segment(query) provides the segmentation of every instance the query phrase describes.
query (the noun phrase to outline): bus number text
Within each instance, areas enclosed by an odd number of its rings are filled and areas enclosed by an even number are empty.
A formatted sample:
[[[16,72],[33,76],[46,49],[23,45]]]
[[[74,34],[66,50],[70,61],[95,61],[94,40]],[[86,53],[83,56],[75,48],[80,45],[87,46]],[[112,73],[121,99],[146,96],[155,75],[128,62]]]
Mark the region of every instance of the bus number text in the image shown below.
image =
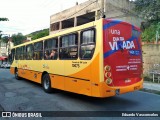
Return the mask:
[[[77,68],[81,67],[80,66],[79,64],[72,64],[72,67]]]

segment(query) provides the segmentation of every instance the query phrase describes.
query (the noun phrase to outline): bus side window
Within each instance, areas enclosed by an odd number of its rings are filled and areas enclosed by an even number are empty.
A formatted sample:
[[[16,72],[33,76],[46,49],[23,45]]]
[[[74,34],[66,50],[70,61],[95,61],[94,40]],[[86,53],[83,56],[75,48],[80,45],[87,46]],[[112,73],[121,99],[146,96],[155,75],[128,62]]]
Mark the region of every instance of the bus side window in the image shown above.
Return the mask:
[[[30,44],[26,46],[26,59],[28,60],[32,60],[33,56],[33,46],[34,45]]]
[[[83,59],[88,59],[88,60],[92,58],[94,53],[95,47],[95,29],[88,29],[90,30],[85,30],[81,32],[81,40],[80,44],[81,42],[80,49],[80,58]]]
[[[19,60],[24,60],[24,54],[23,56],[24,52],[25,46],[23,46],[19,48]]]
[[[73,33],[73,34],[66,35],[61,37],[60,42],[60,51],[59,49],[60,55],[60,59],[72,59],[70,60],[74,59],[77,59],[78,57],[78,37],[77,33]]]
[[[44,43],[44,59],[47,60],[57,60],[58,56],[58,52],[57,54],[58,50],[57,52],[58,46],[58,38],[52,38],[48,40],[45,40]]]
[[[16,54],[15,58],[16,60],[20,60],[21,48],[19,47],[17,48],[16,49]]]
[[[42,60],[43,56],[43,42],[36,42],[38,43],[34,43],[34,48],[33,59],[36,60]]]

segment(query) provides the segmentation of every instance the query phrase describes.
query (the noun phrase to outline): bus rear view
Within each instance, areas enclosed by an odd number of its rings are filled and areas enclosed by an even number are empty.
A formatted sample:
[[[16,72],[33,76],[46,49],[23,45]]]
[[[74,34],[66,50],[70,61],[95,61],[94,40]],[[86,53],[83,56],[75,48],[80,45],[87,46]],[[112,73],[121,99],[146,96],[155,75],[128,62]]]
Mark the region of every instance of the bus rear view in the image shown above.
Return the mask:
[[[106,84],[106,92],[107,90],[110,96],[111,96],[115,94],[120,94],[130,92],[135,90],[139,90],[142,86],[143,79],[142,76],[143,71],[142,60],[142,53],[141,44],[140,33],[140,29],[128,23],[120,21],[114,20],[104,20],[103,23],[103,51],[104,61],[103,59],[104,65],[104,80]]]

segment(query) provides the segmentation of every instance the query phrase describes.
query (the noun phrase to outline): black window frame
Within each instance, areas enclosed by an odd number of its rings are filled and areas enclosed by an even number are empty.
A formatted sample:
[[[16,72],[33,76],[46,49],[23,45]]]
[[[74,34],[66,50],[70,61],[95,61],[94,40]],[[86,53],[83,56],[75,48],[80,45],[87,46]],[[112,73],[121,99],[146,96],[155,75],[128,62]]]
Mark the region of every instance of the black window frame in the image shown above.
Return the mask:
[[[59,42],[58,41],[58,37],[54,37],[49,39],[44,40],[43,46],[44,44],[43,56],[44,60],[57,60],[58,58],[58,46]],[[55,58],[46,58],[45,54],[47,54],[44,52],[48,51],[48,52],[53,50],[56,51],[55,56]],[[46,42],[51,41],[52,40],[56,41],[56,42],[55,46],[48,48],[46,48]],[[50,52],[49,54],[51,54]],[[48,54],[48,56],[49,56],[49,55]]]
[[[15,60],[21,60],[19,59],[20,57],[20,47],[17,47],[15,50]]]
[[[21,46],[20,49],[20,57],[19,55],[20,59],[18,60],[25,60],[25,54],[24,56],[25,52],[25,46]]]
[[[30,44],[26,45],[26,55],[25,53],[26,57],[26,60],[33,60],[33,56],[34,48],[33,44]],[[29,46],[32,46],[32,51],[31,52],[27,52],[29,51],[27,50]],[[29,53],[30,54],[32,55],[30,57],[32,58],[28,58]]]
[[[33,50],[33,60],[41,60],[43,59],[43,46],[44,42],[42,41],[37,41],[39,42],[35,42],[33,45],[34,49]],[[36,44],[40,44],[39,43],[43,44],[41,45],[41,49],[36,49],[35,45],[36,47]],[[36,52],[38,53],[39,51],[39,56],[40,54],[39,59],[36,57],[35,56],[37,55]]]
[[[74,33],[67,34],[60,37],[59,44],[59,59],[62,60],[77,60],[78,58],[79,49],[78,48],[79,44],[78,46],[79,43],[78,40],[79,42],[78,37],[78,32],[74,32]],[[72,58],[72,57],[67,58],[66,56],[66,58],[62,57],[61,56],[61,49],[65,49],[65,48],[69,50],[70,49],[74,49],[75,48],[78,50],[76,51],[70,51],[73,52],[77,52],[76,55],[77,56]],[[63,37],[67,37],[68,36],[69,37],[71,35],[75,35],[75,45],[71,44],[70,46],[69,43],[69,38],[68,41],[68,46],[63,47],[62,44],[62,39]]]
[[[80,32],[80,43],[79,52],[79,56],[80,60],[91,60],[93,58],[96,47],[96,29],[94,28],[87,28],[89,29],[85,29]],[[89,45],[94,45],[94,48],[93,53],[91,58],[82,58],[81,53],[82,55],[81,50],[82,46],[88,46]],[[93,30],[94,32],[94,37],[93,35],[94,39],[93,37],[93,43],[83,44],[82,45],[83,33],[90,30]]]

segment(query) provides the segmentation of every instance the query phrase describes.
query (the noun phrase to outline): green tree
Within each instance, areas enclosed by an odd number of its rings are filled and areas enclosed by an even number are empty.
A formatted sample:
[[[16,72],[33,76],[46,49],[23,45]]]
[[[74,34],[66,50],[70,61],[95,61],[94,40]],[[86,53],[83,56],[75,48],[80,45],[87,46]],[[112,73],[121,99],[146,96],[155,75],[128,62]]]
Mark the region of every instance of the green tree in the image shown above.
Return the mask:
[[[19,34],[13,34],[11,37],[14,44],[14,45],[18,45],[24,42],[22,41],[27,39],[26,38],[22,33],[17,33]]]
[[[135,0],[134,2],[136,6],[135,9],[139,14],[139,15],[145,19],[145,23],[143,24],[141,28],[142,28],[143,31],[142,36],[142,40],[145,41],[150,41],[150,42],[155,40],[156,38],[156,33],[159,27],[158,21],[159,23],[160,19],[160,0]]]
[[[1,38],[2,42],[7,43],[9,39],[9,37],[7,36],[5,36]]]
[[[49,29],[45,29],[43,30],[37,31],[30,34],[31,35],[28,35],[32,37],[32,41],[33,40],[44,37],[49,35]]]
[[[156,22],[160,21],[160,0],[135,0],[136,9],[135,9],[145,20],[149,22],[156,21]]]
[[[157,24],[155,23],[153,23],[143,31],[142,36],[142,40],[145,41],[150,42],[155,41],[156,37]]]
[[[9,19],[7,18],[0,18],[0,21],[9,21]]]

